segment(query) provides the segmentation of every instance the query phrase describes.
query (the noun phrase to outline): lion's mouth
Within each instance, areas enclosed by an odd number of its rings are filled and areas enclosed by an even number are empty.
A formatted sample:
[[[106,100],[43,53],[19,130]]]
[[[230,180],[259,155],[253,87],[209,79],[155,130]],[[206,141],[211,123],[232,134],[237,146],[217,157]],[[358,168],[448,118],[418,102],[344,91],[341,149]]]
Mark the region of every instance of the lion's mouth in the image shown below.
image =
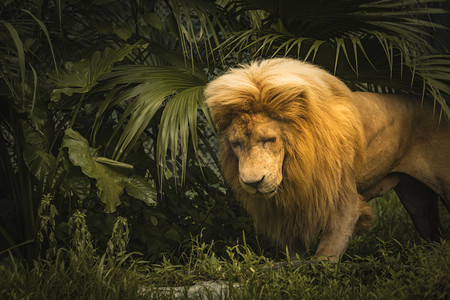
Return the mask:
[[[273,190],[267,191],[256,189],[258,188],[252,189],[250,192],[249,190],[244,188],[245,191],[249,194],[259,196],[259,197],[270,198],[272,197],[277,193],[278,187],[275,187]]]
[[[258,190],[258,193],[264,196],[269,198],[274,196],[276,193],[278,188],[276,186],[274,189],[268,192],[259,192]]]
[[[270,186],[254,186],[243,183],[240,179],[240,183],[243,190],[247,193],[251,195],[254,195],[261,196],[269,198],[276,194],[279,186],[275,186],[273,189],[269,190]]]

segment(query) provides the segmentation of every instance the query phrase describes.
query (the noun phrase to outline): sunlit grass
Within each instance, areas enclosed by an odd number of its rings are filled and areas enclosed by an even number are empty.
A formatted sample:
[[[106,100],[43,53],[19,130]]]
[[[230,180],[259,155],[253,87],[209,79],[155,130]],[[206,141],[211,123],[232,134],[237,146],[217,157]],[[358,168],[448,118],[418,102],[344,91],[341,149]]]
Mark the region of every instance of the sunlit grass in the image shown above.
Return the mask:
[[[370,231],[351,240],[347,253],[341,263],[335,264],[326,262],[312,263],[305,261],[288,260],[281,254],[275,259],[260,255],[261,249],[254,249],[243,241],[237,245],[227,247],[226,255],[218,256],[214,250],[214,243],[202,241],[200,237],[194,237],[191,242],[191,249],[176,261],[167,259],[158,264],[151,265],[139,259],[137,255],[120,253],[96,254],[101,251],[90,248],[85,251],[75,246],[71,249],[60,249],[53,260],[41,260],[27,267],[14,260],[6,259],[0,267],[0,299],[171,299],[175,297],[184,298],[261,299],[387,299],[448,299],[450,287],[450,244],[444,240],[440,243],[426,243],[420,240],[405,210],[393,193],[386,198],[374,200],[371,204],[376,210],[378,215]],[[200,282],[215,282],[221,284],[220,295],[207,285],[194,291],[187,288]],[[450,233],[450,213],[441,205],[441,220],[446,233]]]

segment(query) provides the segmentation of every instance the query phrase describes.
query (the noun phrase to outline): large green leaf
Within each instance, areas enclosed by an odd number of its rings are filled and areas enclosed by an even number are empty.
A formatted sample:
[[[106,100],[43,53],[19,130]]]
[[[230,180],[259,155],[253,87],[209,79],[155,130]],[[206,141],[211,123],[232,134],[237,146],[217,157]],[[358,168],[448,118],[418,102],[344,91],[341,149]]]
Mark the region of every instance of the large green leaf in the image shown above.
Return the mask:
[[[143,201],[149,205],[155,205],[156,203],[157,193],[153,186],[149,185],[147,181],[143,178],[139,176],[132,175],[129,179],[125,187],[127,194],[135,198]]]
[[[79,199],[83,200],[87,198],[89,194],[91,187],[90,179],[82,174],[71,174],[65,177],[62,183],[60,188],[62,193],[65,197],[70,197],[75,194]]]
[[[24,147],[24,159],[29,168],[33,175],[40,180],[44,180],[45,176],[50,172],[51,167],[55,160],[55,157],[51,154],[45,151],[41,148],[37,146],[28,145]]]
[[[24,132],[25,142],[23,146],[23,158],[26,164],[29,168],[32,174],[41,181],[43,182],[45,178],[49,173],[51,168],[55,161],[55,157],[50,153],[48,151],[48,142],[46,137],[42,133],[30,126],[26,123],[23,123],[23,128]]]
[[[140,48],[145,48],[147,45],[140,41],[132,45],[126,45],[118,49],[106,48],[103,52],[97,51],[88,59],[83,59],[78,62],[67,62],[65,65],[65,69],[57,74],[54,72],[48,75],[52,82],[56,85],[57,89],[53,90],[52,95],[52,101],[58,101],[62,93],[70,96],[74,93],[85,93],[91,90],[95,86],[102,75],[111,71],[115,63],[122,60],[135,49]]]
[[[156,195],[152,186],[144,180],[138,179],[137,175],[131,176],[131,172],[134,168],[131,165],[95,155],[95,150],[89,147],[88,141],[77,132],[72,129],[66,129],[63,141],[63,147],[68,148],[69,157],[73,165],[79,166],[84,174],[91,178],[95,179],[97,184],[99,198],[105,205],[105,212],[110,213],[115,211],[117,206],[121,204],[120,197],[126,187],[131,191],[132,196],[144,201],[149,204],[154,204]]]

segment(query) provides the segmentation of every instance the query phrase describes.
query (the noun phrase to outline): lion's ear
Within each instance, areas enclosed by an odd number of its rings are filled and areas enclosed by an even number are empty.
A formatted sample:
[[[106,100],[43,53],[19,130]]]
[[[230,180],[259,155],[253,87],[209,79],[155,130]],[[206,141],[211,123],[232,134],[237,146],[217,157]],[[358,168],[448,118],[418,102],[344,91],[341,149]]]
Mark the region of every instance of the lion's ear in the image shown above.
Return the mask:
[[[220,134],[227,129],[230,125],[233,118],[233,115],[228,111],[214,107],[209,107],[211,117],[216,130]]]
[[[269,114],[274,118],[286,121],[294,120],[298,120],[299,117],[303,119],[307,119],[307,117],[310,113],[310,104],[308,100],[308,92],[304,90],[300,91],[295,91],[295,89],[291,89],[291,90],[287,92],[281,93],[271,102]]]

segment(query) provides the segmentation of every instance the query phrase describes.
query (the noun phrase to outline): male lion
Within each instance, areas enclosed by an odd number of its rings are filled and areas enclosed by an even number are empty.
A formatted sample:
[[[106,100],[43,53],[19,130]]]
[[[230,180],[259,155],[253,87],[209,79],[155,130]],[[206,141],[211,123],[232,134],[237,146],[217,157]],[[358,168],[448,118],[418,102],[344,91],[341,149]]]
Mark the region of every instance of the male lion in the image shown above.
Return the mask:
[[[352,91],[341,81],[327,72],[313,65],[291,59],[279,58],[260,61],[230,71],[209,83],[205,91],[206,99],[220,139],[220,160],[224,178],[253,219],[257,230],[266,234],[281,246],[287,246],[291,254],[302,254],[313,246],[320,235],[316,258],[327,257],[331,260],[338,260],[344,252],[355,229],[367,225],[372,213],[366,202],[394,188],[423,238],[430,240],[437,239],[440,233],[437,205],[439,195],[450,208],[450,126],[447,119],[440,120],[434,115],[432,106],[412,96],[388,95]]]

